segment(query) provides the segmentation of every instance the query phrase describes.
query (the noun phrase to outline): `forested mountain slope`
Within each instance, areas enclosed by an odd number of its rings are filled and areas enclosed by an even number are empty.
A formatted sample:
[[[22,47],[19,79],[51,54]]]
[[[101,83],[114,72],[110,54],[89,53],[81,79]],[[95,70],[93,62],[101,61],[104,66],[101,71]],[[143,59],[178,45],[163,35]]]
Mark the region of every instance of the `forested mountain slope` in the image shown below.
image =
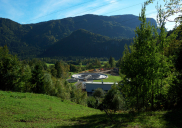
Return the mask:
[[[95,57],[108,57],[112,56],[116,58],[117,58],[121,57],[124,49],[124,45],[127,44],[129,45],[132,41],[132,39],[112,39],[106,36],[104,36],[87,31],[83,29],[78,29],[80,30],[75,31],[69,36],[60,40],[45,51],[40,57],[46,57],[65,56],[76,56]]]
[[[62,39],[68,36],[74,31],[78,30],[79,29],[84,29],[91,32],[112,38],[122,39],[123,38],[133,38],[134,36],[134,29],[138,26],[140,25],[140,21],[138,20],[138,16],[130,15],[105,16],[101,16],[88,14],[86,15],[66,18],[58,20],[53,20],[45,22],[42,22],[34,24],[24,24],[22,25],[13,21],[9,19],[0,18],[0,46],[2,46],[7,45],[10,50],[11,53],[15,53],[19,56],[24,56],[24,57],[32,55],[35,56],[40,53],[41,53],[50,46],[61,39]],[[153,24],[156,25],[156,21],[155,20],[151,18],[147,18],[147,21],[149,21]]]

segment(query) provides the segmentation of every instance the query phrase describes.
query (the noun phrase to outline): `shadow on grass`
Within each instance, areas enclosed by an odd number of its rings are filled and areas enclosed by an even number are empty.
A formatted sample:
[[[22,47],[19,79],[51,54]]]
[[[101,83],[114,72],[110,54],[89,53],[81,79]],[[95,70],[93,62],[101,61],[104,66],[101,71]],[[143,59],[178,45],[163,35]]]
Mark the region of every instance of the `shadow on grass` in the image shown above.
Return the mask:
[[[168,123],[166,124],[167,126],[165,127],[170,128],[182,128],[182,110],[172,110],[174,111],[170,111],[163,115],[165,116],[161,117]]]
[[[77,123],[71,126],[58,126],[54,128],[85,128],[83,127],[88,128],[95,128],[99,127],[97,128],[108,127],[127,127],[127,124],[132,121],[133,121],[134,117],[134,116],[127,114],[112,114],[112,117],[115,122],[112,122],[110,118],[105,114],[98,114],[100,115],[95,115],[83,117],[77,118],[72,118],[71,121],[77,122]]]
[[[57,128],[95,128],[114,127],[120,127],[118,128],[127,127],[131,128],[135,127],[138,128],[142,127],[149,128],[161,127],[170,128],[182,128],[182,109],[181,111],[177,110],[179,111],[158,112],[149,112],[145,113],[125,114],[112,114],[112,117],[115,122],[112,122],[110,118],[105,114],[94,115],[90,116],[75,118],[69,119],[75,123],[72,125],[67,125],[54,127]]]

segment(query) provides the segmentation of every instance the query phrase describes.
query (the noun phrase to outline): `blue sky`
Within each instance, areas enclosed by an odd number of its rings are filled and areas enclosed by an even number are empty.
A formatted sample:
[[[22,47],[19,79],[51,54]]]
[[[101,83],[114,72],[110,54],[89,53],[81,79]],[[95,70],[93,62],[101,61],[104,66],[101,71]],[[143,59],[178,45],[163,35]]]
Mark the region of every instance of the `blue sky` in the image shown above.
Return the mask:
[[[0,17],[10,19],[21,24],[26,24],[35,23],[52,20],[58,19],[62,19],[68,17],[73,17],[86,14],[91,14],[108,16],[117,15],[132,14],[138,16],[141,11],[142,4],[143,4],[145,0],[0,0]],[[147,5],[146,15],[147,19],[148,17],[156,19],[156,15],[157,13],[155,7],[157,4],[157,2],[154,2],[154,3],[148,6]],[[173,29],[175,23],[167,22],[165,27],[169,30]],[[158,0],[160,4],[164,5],[163,0]],[[174,16],[173,16],[169,18],[172,20],[176,17]]]

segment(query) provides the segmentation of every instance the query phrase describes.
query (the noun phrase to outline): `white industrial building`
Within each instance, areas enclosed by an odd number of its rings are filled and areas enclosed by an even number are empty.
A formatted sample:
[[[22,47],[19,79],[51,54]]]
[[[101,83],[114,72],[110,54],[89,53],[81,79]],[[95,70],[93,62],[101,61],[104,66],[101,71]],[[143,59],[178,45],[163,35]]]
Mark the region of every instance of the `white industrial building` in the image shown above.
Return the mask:
[[[84,84],[86,88],[86,92],[91,93],[96,89],[98,88],[102,88],[103,90],[107,92],[107,91],[111,89],[111,86],[115,83],[113,82],[83,82],[83,84]],[[117,82],[116,84],[118,84]]]

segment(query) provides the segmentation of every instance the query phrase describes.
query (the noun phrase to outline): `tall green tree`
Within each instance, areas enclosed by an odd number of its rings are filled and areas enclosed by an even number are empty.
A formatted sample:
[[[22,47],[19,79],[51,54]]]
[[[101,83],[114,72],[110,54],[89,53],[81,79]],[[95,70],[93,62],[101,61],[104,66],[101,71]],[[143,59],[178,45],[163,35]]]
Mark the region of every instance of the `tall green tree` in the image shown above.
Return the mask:
[[[148,107],[149,103],[152,110],[154,105],[156,95],[159,93],[159,90],[162,90],[163,86],[164,86],[162,81],[159,85],[159,79],[163,79],[163,75],[168,75],[169,67],[167,59],[162,54],[163,50],[164,40],[166,36],[164,29],[164,25],[163,24],[160,28],[161,31],[159,36],[157,30],[154,26],[152,26],[148,23],[146,23],[146,17],[145,15],[146,5],[145,3],[143,8],[142,6],[141,16],[140,14],[139,19],[141,22],[140,27],[137,27],[135,31],[136,35],[134,39],[134,43],[130,46],[130,51],[125,45],[125,49],[124,54],[122,59],[122,63],[120,67],[121,68],[120,72],[123,80],[124,85],[122,91],[125,95],[130,103],[131,106],[136,106],[134,107],[138,109],[142,107]]]
[[[30,92],[32,87],[31,80],[30,82],[32,75],[32,74],[30,66],[26,64],[23,64],[21,67],[21,81],[23,84],[21,88],[21,91],[26,92]]]
[[[117,61],[116,66],[117,67],[119,67],[120,66],[122,62],[122,58],[120,57],[121,58]]]
[[[70,69],[70,66],[66,64],[64,64],[64,63],[60,61],[61,62],[57,61],[55,65],[55,69],[57,70],[57,78],[64,78],[64,79],[68,77],[68,73]]]
[[[100,60],[99,60],[96,58],[94,63],[95,67],[100,68],[101,66]]]
[[[41,64],[36,64],[32,72],[31,84],[33,84],[33,86],[32,91],[36,93],[45,93],[45,88],[44,79],[44,75],[42,71],[42,67]]]
[[[17,57],[10,54],[9,55],[9,51],[7,47],[8,46],[3,46],[5,47],[0,47],[0,79],[1,77],[0,82],[0,89],[5,90],[12,90],[20,91],[22,90],[18,90],[20,89],[21,77],[21,67],[20,62],[19,62]]]
[[[62,68],[61,65],[62,67],[61,62],[57,61],[55,65],[55,69],[57,70],[57,77],[60,78],[61,78],[62,74],[63,70],[62,72]]]
[[[109,65],[110,64],[112,68],[116,66],[115,59],[112,57],[110,57],[109,61]]]

